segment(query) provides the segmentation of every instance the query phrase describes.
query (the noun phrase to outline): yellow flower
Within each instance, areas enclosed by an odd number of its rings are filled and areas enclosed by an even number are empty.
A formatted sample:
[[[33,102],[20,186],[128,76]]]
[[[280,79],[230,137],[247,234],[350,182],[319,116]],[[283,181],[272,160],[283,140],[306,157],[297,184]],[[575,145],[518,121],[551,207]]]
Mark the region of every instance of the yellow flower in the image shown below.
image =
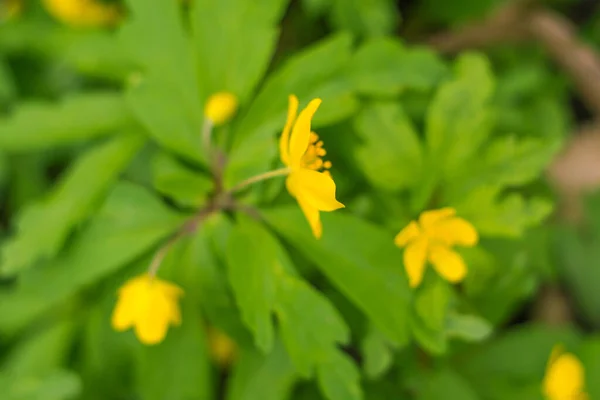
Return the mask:
[[[45,7],[51,15],[62,22],[71,26],[80,28],[109,26],[115,23],[121,18],[117,8],[114,6],[101,3],[99,0],[43,0]]]
[[[117,303],[112,316],[112,327],[118,331],[124,331],[133,327],[138,338],[143,343],[149,345],[159,343],[165,338],[169,325],[180,325],[181,317],[178,301],[183,294],[183,290],[175,285],[144,274],[129,281],[119,289]]]
[[[582,364],[573,354],[564,352],[562,346],[558,345],[553,348],[548,364],[543,383],[543,392],[547,400],[585,400],[589,398],[585,391],[585,372]]]
[[[209,97],[204,110],[204,115],[216,126],[220,125],[230,120],[237,110],[238,104],[238,99],[234,94],[227,92],[218,92]]]
[[[416,287],[421,283],[424,273],[427,259],[442,277],[451,282],[459,282],[466,276],[467,269],[462,257],[451,248],[455,245],[468,246],[474,246],[478,240],[478,233],[470,223],[463,219],[455,216],[456,212],[453,208],[444,208],[424,212],[420,215],[418,223],[414,220],[395,237],[395,244],[400,247],[406,247],[404,254],[404,262],[411,287]]]
[[[237,346],[234,341],[221,331],[215,328],[209,326],[208,333],[208,339],[211,357],[219,365],[223,367],[229,366],[232,363],[236,356],[237,350]]]
[[[333,211],[345,206],[341,203],[335,199],[336,186],[328,170],[332,166],[329,161],[323,161],[322,157],[326,155],[323,143],[315,133],[311,131],[311,121],[321,102],[321,99],[313,99],[306,108],[302,110],[297,118],[298,100],[296,96],[290,95],[287,120],[280,139],[280,156],[283,163],[289,168],[290,172],[286,180],[286,186],[289,193],[298,201],[299,205],[310,225],[314,236],[318,239],[322,234],[322,227],[319,211]]]

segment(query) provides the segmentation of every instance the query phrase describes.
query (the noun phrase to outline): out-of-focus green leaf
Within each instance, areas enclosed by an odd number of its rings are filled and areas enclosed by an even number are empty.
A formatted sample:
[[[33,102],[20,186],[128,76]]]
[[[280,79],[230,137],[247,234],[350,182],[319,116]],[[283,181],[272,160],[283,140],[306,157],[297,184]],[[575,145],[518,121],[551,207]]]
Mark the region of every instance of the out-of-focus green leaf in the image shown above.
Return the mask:
[[[296,94],[304,106],[310,100],[319,96],[323,97],[323,103],[315,117],[315,127],[319,118],[325,118],[332,113],[339,115],[339,104],[328,99],[349,93],[349,84],[331,85],[338,80],[337,75],[351,58],[351,38],[347,35],[337,35],[293,56],[278,70],[274,72],[266,82],[234,130],[234,141],[229,164],[225,173],[226,186],[230,186],[249,177],[262,172],[271,164],[276,149],[274,133],[281,131],[284,127],[289,94]],[[323,96],[323,90],[327,93],[328,97]],[[351,106],[349,113],[354,110]]]
[[[516,397],[521,393],[530,391],[529,386],[534,386],[539,396],[541,384],[552,349],[555,345],[560,344],[564,345],[566,349],[572,349],[579,341],[578,337],[573,330],[566,328],[559,329],[540,325],[525,325],[517,329],[514,329],[492,341],[478,346],[478,351],[461,355],[454,364],[456,371],[466,378],[482,398],[499,400]],[[531,397],[518,397],[523,400]]]
[[[372,320],[376,327],[390,340],[399,346],[406,344],[409,338],[409,313],[410,293],[402,264],[402,252],[393,245],[393,237],[373,226],[355,217],[342,213],[323,213],[324,236],[318,242],[313,236],[303,216],[296,207],[272,209],[263,212],[266,219],[281,235],[292,243],[312,262],[316,264],[332,283]]]
[[[473,315],[467,315],[459,314],[455,312],[452,312],[447,315],[445,327],[448,337],[456,337],[464,340],[477,342],[486,339],[492,332],[492,327],[488,322],[481,318]]]
[[[552,203],[548,200],[536,197],[526,200],[519,194],[509,194],[505,196],[500,196],[498,187],[480,186],[456,205],[457,212],[473,224],[482,236],[503,236],[516,238],[521,236],[526,229],[539,223],[549,216],[553,208]]]
[[[337,345],[348,343],[350,332],[344,321],[336,310],[326,298],[301,280],[290,276],[279,276],[278,281],[278,290],[276,308],[276,313],[283,342],[290,356],[292,362],[300,374],[306,377],[310,376],[314,367],[331,357],[333,353],[337,353]]]
[[[277,23],[288,1],[284,0],[272,0],[257,2],[250,2],[243,0],[235,0],[219,1],[203,0],[193,2],[191,14],[195,48],[197,57],[198,77],[206,91],[205,98],[212,93],[225,90],[234,93],[243,103],[247,100],[266,70],[276,45],[278,32]]]
[[[13,379],[10,375],[6,376],[0,373],[0,392],[3,396],[3,400],[72,400],[77,399],[81,391],[82,385],[79,377],[75,373],[65,370],[57,370],[47,374],[36,377],[30,377],[19,379]]]
[[[355,129],[364,143],[356,150],[356,157],[361,169],[375,187],[385,190],[394,191],[407,188],[417,183],[420,177],[422,164],[423,151],[420,142],[411,122],[399,104],[388,102],[377,102],[369,105],[358,115],[355,121]]]
[[[13,80],[13,76],[12,72],[7,64],[0,55],[0,106],[11,100],[15,97],[17,88],[16,90],[15,84]]]
[[[138,352],[136,385],[140,396],[146,400],[159,400],[168,399],[173,400],[206,399],[212,398],[212,385],[209,365],[207,344],[202,322],[192,304],[184,299],[182,306],[182,325],[171,329],[163,342],[155,346],[149,347],[140,347]]]
[[[2,248],[2,261],[0,273],[10,275],[20,272],[40,260],[54,256],[61,248],[65,240],[74,227],[86,218],[126,167],[142,145],[144,139],[136,133],[117,137],[89,151],[79,159],[48,198],[25,209],[17,223],[17,232]]]
[[[386,339],[378,330],[371,326],[361,345],[362,354],[364,362],[363,367],[366,376],[372,379],[376,379],[380,377],[392,366],[393,360],[393,354],[390,344]]]
[[[207,176],[199,172],[194,172],[166,153],[160,152],[152,159],[153,184],[158,191],[174,200],[179,204],[184,206],[197,207],[201,206],[206,200],[209,193],[213,188],[213,181]]]
[[[433,273],[429,272],[426,276],[427,277],[421,285],[415,297],[414,310],[411,320],[411,326],[416,340],[426,349],[434,354],[440,354],[445,352],[447,348],[447,340],[445,328],[451,293],[447,283]]]
[[[272,239],[268,232],[258,224],[244,219],[243,223],[237,224],[233,229],[230,235],[227,253],[228,275],[238,306],[241,310],[243,321],[254,334],[256,344],[263,352],[267,353],[273,345],[273,325],[271,313],[276,301],[276,285],[275,268],[277,264],[277,251]]]
[[[419,398],[425,400],[444,400],[448,399],[465,400],[476,400],[480,399],[476,392],[472,389],[467,381],[455,372],[448,369],[444,369],[427,375],[425,379],[427,383],[424,387],[423,392],[419,394]]]
[[[584,366],[585,372],[585,380],[586,390],[590,399],[598,398],[600,395],[600,381],[596,377],[600,376],[600,339],[596,334],[585,341],[578,349],[578,354]]]
[[[0,150],[11,152],[24,152],[44,149],[114,133],[125,125],[131,122],[132,117],[122,96],[111,92],[100,92],[74,95],[55,105],[37,102],[24,103],[18,106],[12,116],[0,120]]]
[[[443,0],[425,0],[422,4],[424,11],[430,17],[440,22],[454,24],[463,23],[468,20],[481,18],[493,12],[494,8],[502,4],[502,0],[461,0],[450,3]]]
[[[73,324],[69,322],[59,322],[25,339],[13,348],[6,360],[2,364],[2,371],[18,377],[33,377],[53,372],[56,368],[60,368],[67,358],[73,338]]]
[[[442,61],[431,50],[424,48],[406,48],[399,40],[390,38],[379,38],[368,41],[360,47],[352,57],[346,70],[346,76],[357,91],[365,95],[382,96],[394,96],[407,89],[424,90],[430,89],[447,73],[447,69]]]
[[[321,390],[325,395],[328,400],[346,399],[351,400],[358,400],[363,399],[363,395],[362,390],[359,384],[360,375],[358,369],[349,356],[340,352],[332,353],[331,357],[324,362],[320,364],[317,370],[318,383]]]
[[[169,1],[149,2],[145,0],[129,0],[127,3],[132,15],[120,31],[120,38],[125,48],[134,56],[133,60],[142,67],[143,75],[139,77],[140,82],[133,85],[128,92],[127,99],[135,114],[151,135],[160,145],[184,157],[201,162],[204,158],[199,139],[202,125],[202,108],[199,95],[200,86],[197,80],[195,60],[193,56],[190,41],[186,34],[180,14],[179,3]]]
[[[32,269],[22,275],[18,287],[11,291],[0,293],[0,332],[13,332],[19,329],[51,307],[64,300],[82,288],[106,276],[142,255],[160,240],[176,230],[183,222],[185,217],[170,210],[149,193],[137,186],[123,183],[115,187],[104,205],[98,212],[90,226],[81,232],[62,255],[42,268]]]
[[[540,175],[553,159],[561,147],[561,140],[524,139],[519,141],[513,135],[499,138],[489,143],[478,158],[463,166],[463,172],[460,177],[446,187],[445,199],[450,203],[458,201],[468,195],[470,191],[476,190],[483,185],[494,184],[500,187],[507,186],[512,187],[528,183]]]
[[[227,400],[278,400],[287,399],[294,383],[297,379],[297,374],[286,353],[281,343],[276,341],[271,352],[266,355],[252,349],[243,349],[240,354],[232,373],[228,387]]]
[[[429,108],[426,120],[426,136],[428,148],[430,152],[429,156],[438,172],[442,177],[451,178],[463,167],[465,160],[475,155],[482,143],[487,139],[491,128],[488,102],[493,92],[494,82],[489,62],[482,56],[470,52],[459,57],[455,65],[456,78],[442,85],[438,90]]]
[[[334,0],[332,6],[330,13],[330,18],[334,27],[341,30],[348,30],[359,36],[380,36],[390,34],[396,29],[400,21],[400,14],[395,1],[391,0]]]

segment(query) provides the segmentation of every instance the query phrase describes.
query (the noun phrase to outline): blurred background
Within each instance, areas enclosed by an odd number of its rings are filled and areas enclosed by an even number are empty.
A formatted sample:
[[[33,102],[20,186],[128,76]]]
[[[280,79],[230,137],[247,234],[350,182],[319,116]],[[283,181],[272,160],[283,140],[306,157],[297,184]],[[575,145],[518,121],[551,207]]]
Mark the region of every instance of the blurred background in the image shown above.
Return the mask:
[[[502,192],[544,197],[549,209],[529,203],[496,211],[508,226],[518,226],[514,232],[499,223],[488,230],[508,234],[485,242],[486,253],[467,253],[465,257],[478,271],[461,292],[469,306],[493,326],[494,334],[470,332],[470,340],[440,354],[421,344],[399,352],[386,341],[367,333],[350,301],[310,266],[300,271],[334,303],[352,328],[352,342],[345,349],[364,369],[364,399],[536,399],[552,345],[563,342],[583,360],[590,399],[600,396],[600,129],[600,2],[593,0],[399,0],[293,0],[282,7],[279,35],[266,74],[277,72],[296,53],[342,32],[350,32],[357,46],[382,38],[392,38],[425,60],[396,69],[392,55],[379,54],[352,61],[368,69],[371,76],[408,73],[406,90],[392,90],[392,97],[366,79],[358,90],[361,105],[348,106],[346,92],[331,103],[340,116],[328,109],[322,132],[338,174],[339,186],[351,212],[391,233],[399,231],[415,214],[407,194],[397,193],[386,201],[386,193],[397,190],[394,173],[382,173],[385,163],[370,168],[358,148],[371,147],[371,158],[395,158],[369,139],[386,130],[386,121],[374,125],[367,114],[351,119],[367,108],[365,98],[394,98],[422,132],[427,108],[437,88],[448,79],[454,61],[471,52],[483,53],[496,82],[489,101],[495,131],[532,141],[515,150],[515,158],[497,165],[507,183]],[[249,350],[234,351],[242,342],[230,332],[206,335],[211,361],[205,366],[175,353],[131,356],[133,338],[116,339],[108,324],[115,290],[130,273],[115,270],[96,278],[81,278],[81,285],[69,293],[69,301],[52,297],[52,291],[72,278],[67,275],[52,281],[51,274],[0,276],[0,400],[123,399],[323,399],[315,383],[304,379],[293,385],[276,372],[284,367],[265,362]],[[27,244],[47,243],[44,230],[55,221],[42,213],[19,218],[29,205],[61,195],[61,180],[80,157],[104,138],[100,132],[127,123],[119,100],[110,96],[134,86],[141,78],[128,52],[114,44],[128,7],[122,1],[102,1],[115,13],[96,21],[61,10],[69,0],[0,0],[0,244],[8,243],[23,224],[38,227],[11,260],[28,253]],[[118,173],[126,180],[157,188],[156,168],[148,166],[154,150],[146,148]],[[209,369],[211,395],[159,389],[182,377],[195,381],[194,370]],[[101,198],[93,198],[89,210],[61,235],[60,243],[71,241],[85,221],[95,216]],[[100,93],[74,109],[60,101]],[[282,200],[269,193],[282,188],[265,187],[259,205]],[[148,356],[172,372],[165,375],[159,366],[137,369]],[[163,47],[159,32],[139,48]],[[143,256],[125,270],[142,271],[150,258]],[[247,356],[232,378],[231,365],[241,352]],[[98,254],[91,250],[77,260],[83,265]],[[177,210],[193,207],[207,198],[195,198]],[[83,175],[76,184],[83,195],[87,178]],[[30,264],[43,270],[46,260],[32,259]],[[68,214],[69,205],[53,214],[59,219]],[[291,250],[298,264],[311,264]],[[18,293],[16,287],[31,284],[31,289]],[[169,189],[156,190],[169,199]],[[46,299],[53,304],[51,309],[42,308]],[[97,235],[111,235],[109,227]],[[262,386],[276,388],[267,394]]]

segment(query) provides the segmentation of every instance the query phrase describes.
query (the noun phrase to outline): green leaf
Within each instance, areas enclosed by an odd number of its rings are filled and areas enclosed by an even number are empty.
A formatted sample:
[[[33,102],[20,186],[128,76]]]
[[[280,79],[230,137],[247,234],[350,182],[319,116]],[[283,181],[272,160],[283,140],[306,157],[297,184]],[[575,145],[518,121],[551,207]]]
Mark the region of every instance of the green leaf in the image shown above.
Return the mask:
[[[402,264],[402,252],[393,245],[393,236],[356,217],[342,213],[323,213],[324,234],[320,241],[314,239],[306,221],[296,206],[262,211],[264,217],[283,237],[289,241],[312,262],[316,264],[327,277],[342,293],[371,319],[376,327],[390,340],[400,346],[406,344],[409,338],[409,314],[410,293]]]
[[[266,355],[251,348],[243,348],[236,363],[228,384],[227,400],[280,400],[287,399],[298,377],[280,341],[276,341],[271,352]]]
[[[14,379],[9,375],[5,376],[0,372],[0,391],[3,395],[3,400],[75,400],[79,395],[82,388],[82,384],[79,377],[73,372],[62,370],[56,370],[51,373],[36,377],[30,377],[12,380]]]
[[[511,194],[504,196],[500,196],[498,187],[480,186],[460,202],[455,205],[458,213],[473,224],[482,236],[502,236],[516,238],[520,237],[526,229],[537,225],[550,215],[553,208],[552,203],[545,199],[536,197],[526,200],[519,194]]]
[[[145,400],[159,400],[168,399],[173,400],[206,399],[212,398],[212,380],[206,344],[206,339],[201,320],[192,303],[184,299],[182,305],[182,325],[171,329],[163,342],[155,346],[140,346],[138,354],[136,373],[137,378],[136,383],[139,395]]]
[[[430,374],[423,380],[426,381],[423,392],[419,396],[420,399],[427,400],[444,400],[448,399],[467,400],[476,400],[480,399],[477,393],[472,389],[467,381],[455,372],[449,369],[444,369]]]
[[[288,2],[287,0],[271,0],[259,2],[250,2],[243,0],[212,1],[203,0],[193,2],[191,14],[194,42],[198,63],[198,76],[206,90],[205,97],[217,91],[228,91],[236,94],[242,103],[247,100],[265,72],[277,44],[278,28],[278,21]],[[214,39],[217,34],[220,40]]]
[[[361,169],[375,187],[384,190],[395,191],[411,187],[419,181],[421,173],[423,153],[421,144],[410,120],[405,113],[400,104],[389,102],[375,102],[366,106],[356,118],[354,123],[355,129],[364,143],[356,151],[356,157]]]
[[[94,283],[136,259],[148,251],[158,242],[173,232],[183,224],[185,217],[166,208],[159,200],[143,189],[135,185],[122,183],[114,188],[104,205],[97,213],[91,224],[76,237],[65,252],[42,268],[32,269],[22,275],[18,287],[12,291],[0,292],[0,332],[10,333],[22,328],[28,323],[52,307],[76,293],[86,286]]]
[[[199,172],[192,171],[180,162],[164,152],[159,152],[152,160],[152,166],[153,182],[154,186],[158,191],[174,200],[179,204],[183,206],[198,207],[205,203],[209,193],[213,188],[213,181],[207,176]]]
[[[282,340],[295,367],[302,376],[309,377],[315,367],[332,357],[333,354],[338,352],[337,345],[347,344],[350,338],[350,331],[337,311],[325,297],[300,279],[283,275],[278,277],[277,299],[275,308]]]
[[[419,289],[416,295],[414,313],[412,314],[411,325],[414,335],[418,342],[426,349],[432,353],[438,355],[444,353],[447,348],[446,332],[445,329],[447,314],[451,297],[451,292],[447,283],[433,273],[429,273]]]
[[[399,24],[400,18],[400,14],[396,4],[393,0],[334,0],[332,8],[330,12],[330,18],[334,27],[340,30],[346,30],[351,31],[358,36],[379,36],[392,34]]]
[[[0,119],[0,150],[8,152],[21,152],[34,151],[86,140],[113,133],[131,121],[132,117],[122,96],[118,94],[109,92],[99,92],[74,95],[65,99],[60,104],[52,104],[37,102],[27,102],[19,105],[13,115],[8,118]]]
[[[376,96],[395,96],[404,90],[411,89],[422,91],[431,89],[447,72],[447,68],[437,55],[427,48],[406,48],[399,40],[390,38],[378,38],[367,41],[356,51],[348,65],[345,76],[349,79],[355,89],[362,94]]]
[[[73,339],[74,327],[71,322],[60,322],[54,324],[47,328],[35,333],[13,347],[5,361],[2,364],[2,370],[14,376],[21,377],[35,377],[53,372],[56,368],[60,368],[67,359]]]
[[[144,140],[136,133],[117,137],[89,151],[79,158],[47,199],[27,207],[19,217],[17,224],[17,232],[2,248],[2,261],[0,272],[6,275],[11,275],[22,271],[41,259],[53,257],[60,249],[72,229],[86,218],[126,167],[142,145]]]
[[[471,315],[465,315],[452,312],[448,314],[446,321],[446,334],[450,337],[455,337],[460,338],[466,341],[477,342],[484,340],[492,333],[492,326],[485,320],[477,316]]]
[[[255,338],[255,343],[265,354],[273,347],[273,325],[271,313],[275,303],[276,290],[275,269],[278,265],[276,244],[268,232],[258,224],[249,220],[243,220],[244,222],[236,225],[230,235],[227,250],[228,277],[244,322],[253,333]]]
[[[150,2],[144,0],[131,0],[127,2],[132,15],[120,31],[120,39],[127,50],[144,71],[144,75],[128,90],[127,99],[135,114],[156,142],[167,149],[195,161],[200,161],[204,159],[200,144],[200,135],[202,123],[202,109],[199,93],[200,87],[196,77],[196,63],[180,15],[180,3],[168,1]]]
[[[9,67],[2,56],[0,56],[0,106],[14,99],[17,93],[17,89],[13,80],[13,74]]]
[[[475,156],[480,146],[489,134],[491,128],[489,111],[487,104],[493,92],[494,83],[489,62],[482,56],[470,52],[459,57],[455,65],[456,78],[440,87],[430,105],[426,119],[426,137],[431,159],[436,161],[433,165],[442,176],[447,178],[452,177],[465,166],[465,160]]]
[[[332,99],[347,95],[349,84],[333,85],[334,91],[331,84],[339,79],[338,74],[350,59],[351,49],[351,38],[347,35],[336,35],[317,44],[295,55],[270,76],[235,128],[234,141],[229,164],[225,172],[226,186],[231,186],[249,177],[262,172],[271,164],[277,147],[274,134],[282,130],[285,123],[289,94],[295,94],[305,104],[310,100],[325,93],[327,97],[323,96],[323,103],[315,117],[314,127],[318,127],[317,118],[324,118],[331,124],[332,119],[326,117],[332,113],[338,114],[336,118],[340,118],[338,106]],[[352,111],[352,107],[345,106],[348,110]]]
[[[513,135],[495,139],[487,145],[480,156],[463,167],[463,175],[445,188],[447,201],[452,203],[465,197],[470,192],[485,184],[492,183],[499,187],[508,186],[512,187],[525,184],[537,178],[545,169],[554,158],[561,147],[561,140],[555,140],[525,139],[519,140]]]
[[[389,342],[387,340],[379,331],[370,325],[368,333],[363,339],[361,343],[361,349],[364,363],[363,364],[363,368],[368,378],[373,379],[379,378],[389,370],[393,362],[393,352]]]
[[[358,400],[363,399],[363,394],[359,383],[360,375],[357,367],[351,360],[349,356],[340,352],[332,353],[332,356],[319,365],[317,369],[317,376],[320,389],[328,400],[335,400],[339,399]]]

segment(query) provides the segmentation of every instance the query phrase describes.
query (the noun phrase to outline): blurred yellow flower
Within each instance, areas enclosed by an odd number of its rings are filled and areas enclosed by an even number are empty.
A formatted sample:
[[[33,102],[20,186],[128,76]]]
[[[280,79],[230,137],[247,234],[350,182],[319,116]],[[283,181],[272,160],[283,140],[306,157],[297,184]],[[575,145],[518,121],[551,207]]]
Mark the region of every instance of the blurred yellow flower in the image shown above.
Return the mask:
[[[233,362],[237,354],[237,345],[231,338],[221,331],[213,327],[209,327],[207,332],[210,352],[212,358],[216,363],[222,367],[227,367]]]
[[[227,92],[218,92],[209,97],[204,110],[204,115],[216,126],[218,126],[229,121],[238,109],[238,99],[234,94]]]
[[[319,211],[333,211],[345,206],[341,203],[335,199],[336,186],[328,170],[332,166],[329,161],[323,161],[322,157],[326,155],[323,143],[315,133],[311,131],[311,121],[321,102],[321,99],[313,99],[306,108],[302,110],[297,118],[298,100],[296,96],[290,95],[289,102],[287,120],[280,139],[280,156],[282,161],[290,170],[286,183],[287,190],[295,198],[308,221],[315,237],[320,238],[322,234],[322,226]]]
[[[158,279],[146,273],[129,281],[119,289],[117,303],[112,316],[112,327],[118,331],[124,331],[133,327],[138,338],[141,342],[148,345],[157,344],[165,338],[169,325],[180,325],[181,317],[178,301],[183,294],[183,290],[175,285]]]
[[[121,17],[116,6],[104,4],[97,0],[43,0],[45,7],[51,15],[60,21],[68,25],[81,28],[110,26],[119,21]]]
[[[470,223],[463,219],[455,216],[456,212],[453,208],[444,208],[436,210],[426,211],[421,214],[418,223],[412,220],[395,238],[395,244],[400,247],[406,247],[404,254],[404,263],[410,286],[415,287],[421,283],[424,273],[427,259],[442,277],[451,282],[459,282],[466,276],[467,268],[461,256],[451,249],[454,245],[467,246],[474,246],[478,241],[478,233]]]
[[[543,383],[543,393],[547,400],[586,400],[589,398],[585,391],[585,373],[582,363],[573,354],[564,352],[562,346],[556,345],[552,351],[548,364],[545,377]]]

